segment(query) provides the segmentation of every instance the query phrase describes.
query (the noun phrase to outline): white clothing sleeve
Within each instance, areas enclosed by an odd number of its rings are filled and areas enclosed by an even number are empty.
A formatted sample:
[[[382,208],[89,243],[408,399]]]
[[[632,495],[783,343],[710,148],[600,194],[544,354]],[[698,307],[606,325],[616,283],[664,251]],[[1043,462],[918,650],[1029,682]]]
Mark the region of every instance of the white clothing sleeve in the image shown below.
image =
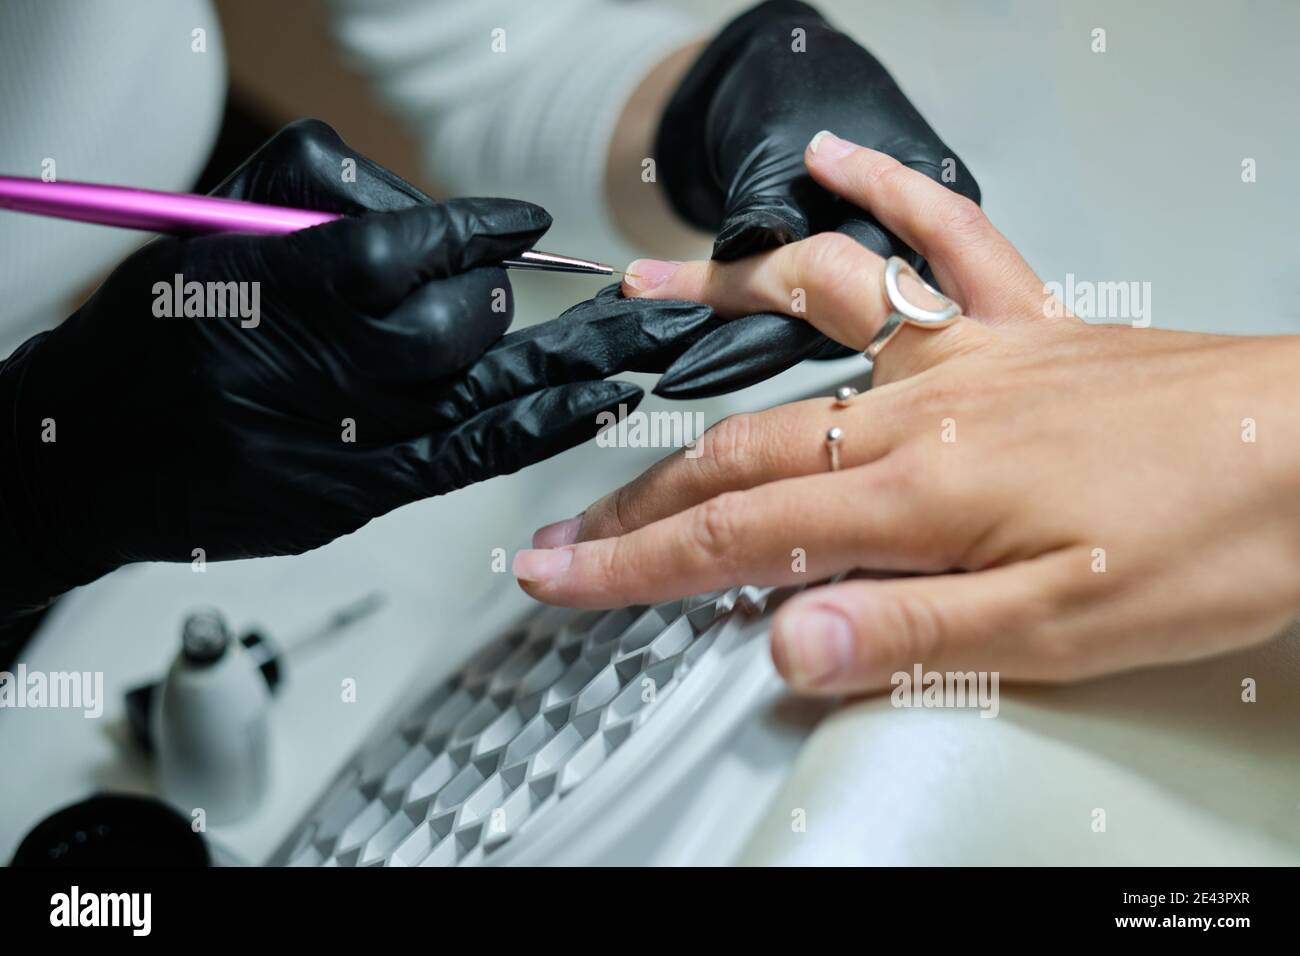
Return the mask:
[[[552,0],[546,3],[520,3],[497,0],[332,0],[335,33],[345,51],[370,77],[381,96],[420,139],[430,180],[448,195],[496,195],[527,199],[547,207],[555,220],[546,245],[569,254],[599,257],[624,249],[605,204],[604,174],[608,146],[624,103],[647,73],[669,54],[705,33],[689,12],[652,3],[611,0]]]

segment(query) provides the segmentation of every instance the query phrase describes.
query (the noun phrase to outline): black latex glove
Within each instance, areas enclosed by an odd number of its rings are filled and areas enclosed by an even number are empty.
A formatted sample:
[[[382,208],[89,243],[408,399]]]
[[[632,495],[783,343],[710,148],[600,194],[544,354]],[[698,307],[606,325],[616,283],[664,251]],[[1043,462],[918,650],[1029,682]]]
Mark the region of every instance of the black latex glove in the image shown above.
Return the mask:
[[[0,369],[0,620],[129,562],[212,560],[298,553],[318,547],[403,504],[522,468],[592,437],[599,412],[635,406],[643,394],[635,385],[601,379],[626,367],[660,371],[714,320],[706,307],[688,303],[643,304],[605,294],[549,323],[501,338],[511,319],[510,283],[497,262],[532,247],[551,222],[543,208],[513,199],[463,199],[437,204],[390,172],[353,152],[325,124],[305,120],[278,133],[215,191],[217,195],[360,215],[285,236],[227,235],[153,241],[121,264],[87,303],[61,326],[23,343]],[[187,282],[259,282],[259,319],[156,316],[156,282],[171,287],[178,273]],[[345,160],[356,161],[355,182],[345,180]]]
[[[695,63],[665,109],[655,148],[660,179],[678,213],[694,224],[717,233],[712,257],[726,261],[825,231],[843,231],[880,256],[900,255],[928,275],[918,256],[865,212],[821,189],[806,173],[802,156],[811,137],[821,129],[889,155],[942,183],[947,159],[948,186],[978,202],[979,188],[970,172],[924,120],[880,63],[853,40],[831,27],[813,7],[793,0],[771,0],[748,11],[725,27]],[[798,319],[763,313],[735,320],[697,343],[668,369],[655,392],[681,398],[711,395],[752,384],[809,358],[852,354]],[[803,52],[795,52],[796,30],[802,30]]]

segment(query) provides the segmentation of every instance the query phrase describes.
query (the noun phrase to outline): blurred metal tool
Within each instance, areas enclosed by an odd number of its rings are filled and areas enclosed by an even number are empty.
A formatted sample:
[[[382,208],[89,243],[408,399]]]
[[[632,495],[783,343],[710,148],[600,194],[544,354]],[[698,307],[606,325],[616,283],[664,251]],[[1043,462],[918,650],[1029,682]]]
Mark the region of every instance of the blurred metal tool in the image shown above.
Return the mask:
[[[529,271],[556,272],[609,276],[623,274],[609,265],[589,260],[532,250],[523,253],[517,258],[504,260],[502,265],[507,268]]]

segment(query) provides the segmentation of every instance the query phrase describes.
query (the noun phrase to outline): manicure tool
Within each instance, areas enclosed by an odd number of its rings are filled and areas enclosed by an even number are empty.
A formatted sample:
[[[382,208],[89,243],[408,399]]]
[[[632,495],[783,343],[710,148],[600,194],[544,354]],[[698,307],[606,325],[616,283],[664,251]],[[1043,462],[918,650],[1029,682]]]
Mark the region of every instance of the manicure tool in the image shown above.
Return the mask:
[[[0,208],[52,217],[166,234],[189,236],[231,232],[270,235],[289,233],[343,218],[340,214],[253,203],[239,200],[88,183],[68,182],[47,182],[37,178],[0,176]],[[604,263],[531,249],[501,263],[504,267],[521,270],[607,276],[623,274]]]

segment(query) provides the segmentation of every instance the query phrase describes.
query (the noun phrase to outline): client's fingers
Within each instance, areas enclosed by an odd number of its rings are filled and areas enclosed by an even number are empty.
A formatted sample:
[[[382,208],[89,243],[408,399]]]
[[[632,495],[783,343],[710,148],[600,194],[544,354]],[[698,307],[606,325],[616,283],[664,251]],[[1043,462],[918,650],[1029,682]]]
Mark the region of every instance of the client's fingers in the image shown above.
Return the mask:
[[[624,280],[625,295],[653,299],[684,299],[708,303],[722,316],[730,318],[765,312],[776,312],[806,319],[821,331],[854,348],[864,348],[874,328],[884,321],[883,276],[885,260],[840,233],[826,233],[737,261],[704,260],[675,263],[641,259],[629,265]]]
[[[937,535],[931,527],[935,510],[914,493],[912,481],[897,468],[882,463],[863,468],[778,481],[746,491],[730,492],[619,537],[589,541],[552,549],[519,551],[513,570],[523,589],[541,601],[568,606],[598,608],[658,602],[685,595],[742,584],[776,585],[815,580],[860,565],[887,570],[936,570],[953,566],[951,547],[959,534]],[[856,514],[853,521],[843,520],[847,513]]]
[[[1070,674],[1069,644],[1063,637],[1059,607],[1077,575],[1078,557],[1063,551],[1003,567],[971,573],[887,580],[855,580],[813,589],[789,599],[776,614],[772,632],[772,656],[779,671],[796,688],[817,693],[834,694],[888,688],[894,673],[912,674],[917,664],[925,671],[953,672],[994,671],[1008,678],[1032,680],[1062,679]]]
[[[732,262],[702,261],[671,263],[642,259],[630,264],[624,283],[625,295],[657,299],[686,299],[707,303],[723,316],[739,316],[773,311],[805,319],[824,334],[851,348],[864,349],[886,320],[889,310],[884,291],[885,260],[841,233],[826,233],[742,260]],[[920,331],[905,327],[880,362],[888,365],[887,380],[892,380],[929,367],[987,335],[977,324],[959,322],[945,329]],[[905,273],[899,283],[904,298],[923,309],[936,309],[944,305],[922,283]]]
[[[992,321],[1024,313],[1026,305],[1044,296],[1042,283],[1012,244],[994,227],[978,204],[883,153],[862,147],[823,131],[811,140],[804,157],[811,176],[822,186],[872,213],[881,223],[922,254],[931,264],[942,288],[960,302],[969,314]]]
[[[831,458],[826,435],[832,427],[842,432],[836,446],[840,467],[846,469],[868,464],[884,456],[904,435],[903,416],[892,409],[895,390],[888,387],[856,397],[847,406],[837,406],[828,398],[811,399],[760,412],[735,415],[716,423],[693,445],[663,459],[628,484],[617,489],[590,506],[576,524],[565,523],[561,532],[536,535],[533,546],[542,547],[619,536],[728,492],[744,490],[782,479],[830,471]]]

